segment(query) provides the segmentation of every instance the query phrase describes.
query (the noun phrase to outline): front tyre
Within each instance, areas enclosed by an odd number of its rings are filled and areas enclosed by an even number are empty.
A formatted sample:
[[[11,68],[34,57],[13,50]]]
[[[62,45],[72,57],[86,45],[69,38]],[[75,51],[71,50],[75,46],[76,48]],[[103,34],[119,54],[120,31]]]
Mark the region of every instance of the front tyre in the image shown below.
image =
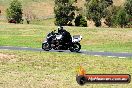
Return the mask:
[[[70,51],[73,52],[79,52],[81,48],[81,47],[80,43],[72,43],[74,44],[70,47]]]
[[[46,43],[42,43],[42,49],[46,51],[47,51],[51,50],[51,46],[47,41]]]

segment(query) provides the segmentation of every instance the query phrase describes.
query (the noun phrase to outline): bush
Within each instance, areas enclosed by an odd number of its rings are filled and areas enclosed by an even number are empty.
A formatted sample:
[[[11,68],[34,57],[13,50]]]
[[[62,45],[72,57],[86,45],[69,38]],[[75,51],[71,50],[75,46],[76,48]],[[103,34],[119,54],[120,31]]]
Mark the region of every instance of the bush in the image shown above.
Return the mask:
[[[125,7],[125,9],[127,13],[128,14],[132,16],[132,0],[126,0]]]
[[[83,16],[80,20],[80,26],[83,27],[87,27],[87,22]]]
[[[93,20],[95,24],[96,28],[97,27],[101,26],[101,19],[106,17],[107,15],[106,11],[107,13],[107,8],[113,4],[113,0],[86,0],[87,2],[86,7],[87,13],[86,13],[88,20]],[[112,24],[106,23],[109,25],[110,25]]]
[[[128,15],[128,22],[126,26],[128,28],[132,28],[132,16]]]
[[[13,0],[10,4],[10,6],[6,11],[8,23],[9,22],[12,20],[13,20],[17,23],[21,23],[23,21],[22,18],[22,7],[21,3],[17,0]]]
[[[132,25],[132,0],[126,0],[125,7],[124,5],[125,9],[125,10],[129,16],[128,17],[128,21],[129,21],[127,25],[127,27],[130,27],[131,29]]]
[[[87,27],[87,22],[83,16],[79,14],[75,19],[75,26]]]
[[[70,24],[74,18],[75,15],[73,14],[75,9],[75,7],[71,5],[73,4],[69,2],[71,1],[69,0],[55,0],[55,4],[54,11],[56,20],[55,21],[55,25],[67,26],[69,22]]]
[[[75,19],[75,26],[79,26],[80,24],[80,20],[82,17],[82,15],[78,15]]]
[[[101,21],[99,20],[95,22],[95,26],[98,27],[102,26],[101,25]]]
[[[105,17],[106,16],[105,11],[105,10],[109,5],[107,1],[103,0],[92,0],[88,2],[87,1],[86,7],[87,11],[87,15],[86,13],[88,20],[91,20],[91,18],[94,22],[96,27],[102,26],[101,25],[101,19]]]
[[[116,21],[118,25],[120,25],[121,28],[125,27],[129,21],[129,19],[128,15],[124,9],[120,9],[122,10],[119,10],[116,17]]]
[[[122,7],[115,6],[111,5],[113,6],[108,7],[106,11],[105,24],[110,27],[112,26],[116,26],[117,25],[116,20],[116,16],[118,12],[121,8]]]

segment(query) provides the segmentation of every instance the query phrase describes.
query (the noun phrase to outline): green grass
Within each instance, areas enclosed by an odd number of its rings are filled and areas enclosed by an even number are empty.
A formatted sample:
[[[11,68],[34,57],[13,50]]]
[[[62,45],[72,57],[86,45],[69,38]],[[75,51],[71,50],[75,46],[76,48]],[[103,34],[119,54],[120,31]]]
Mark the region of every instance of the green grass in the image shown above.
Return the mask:
[[[122,43],[114,42],[116,43],[112,42],[114,43],[104,44],[98,45],[86,46],[88,45],[83,46],[83,49],[87,50],[96,51],[107,51],[120,52],[132,52],[132,42]]]
[[[132,58],[121,59],[117,58],[99,57],[91,56],[76,54],[65,53],[45,52],[39,52],[19,51],[5,51],[0,50],[0,60],[0,85],[1,87],[10,88],[30,88],[28,87],[41,88],[43,87],[48,88],[82,88],[82,87],[77,84],[75,78],[77,72],[76,72],[79,65],[81,64],[88,74],[128,74],[132,75],[132,67],[131,62],[132,64]],[[87,84],[83,86],[83,88],[129,88],[132,86],[132,83],[128,83],[130,84]]]
[[[41,20],[32,20],[30,24],[40,25],[47,26],[47,25],[50,26],[55,26],[54,23],[55,19],[53,18],[47,18],[49,19]]]
[[[82,49],[93,51],[105,51],[122,52],[132,52],[132,30],[130,29],[111,28],[91,28],[73,27],[63,27],[66,29],[72,34],[70,35],[82,35],[83,37],[82,42],[81,40]],[[58,28],[55,26],[48,26],[36,25],[28,24],[30,25],[22,24],[6,24],[2,23],[4,24],[0,24],[0,46],[21,46],[28,47],[41,48],[41,44],[44,39],[48,33],[52,30],[54,30]]]
[[[24,5],[30,2],[54,2],[51,0],[18,0]],[[2,5],[7,5],[13,0],[1,0],[0,3]]]

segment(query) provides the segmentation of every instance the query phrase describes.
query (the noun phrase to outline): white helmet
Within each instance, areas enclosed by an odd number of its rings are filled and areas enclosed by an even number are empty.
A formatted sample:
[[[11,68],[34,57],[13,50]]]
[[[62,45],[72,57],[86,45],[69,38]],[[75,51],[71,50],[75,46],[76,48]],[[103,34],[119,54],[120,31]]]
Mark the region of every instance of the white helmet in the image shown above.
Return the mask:
[[[60,31],[64,29],[62,28],[64,27],[60,26],[58,27],[58,31]]]

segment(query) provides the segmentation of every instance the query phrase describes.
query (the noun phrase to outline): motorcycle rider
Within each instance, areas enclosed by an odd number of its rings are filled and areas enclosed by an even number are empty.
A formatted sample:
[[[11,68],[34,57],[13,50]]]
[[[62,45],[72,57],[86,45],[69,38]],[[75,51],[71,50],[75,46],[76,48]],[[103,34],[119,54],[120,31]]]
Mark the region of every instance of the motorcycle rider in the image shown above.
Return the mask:
[[[64,45],[68,44],[72,42],[72,38],[69,32],[65,30],[62,26],[59,26],[58,29],[58,34],[62,35],[62,45]]]

